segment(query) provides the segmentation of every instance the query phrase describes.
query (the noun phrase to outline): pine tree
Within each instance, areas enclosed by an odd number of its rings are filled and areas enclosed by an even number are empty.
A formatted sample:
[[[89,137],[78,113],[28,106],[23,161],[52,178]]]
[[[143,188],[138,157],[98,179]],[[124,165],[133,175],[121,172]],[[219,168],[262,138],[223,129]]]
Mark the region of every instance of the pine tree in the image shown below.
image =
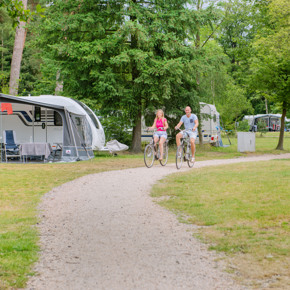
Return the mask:
[[[203,25],[211,20],[213,16],[210,7],[202,11],[197,11],[189,8],[186,1],[179,0],[149,1],[128,0],[116,1],[69,1],[54,1],[47,11],[46,17],[41,26],[41,46],[45,49],[46,57],[55,62],[57,70],[61,71],[65,94],[82,98],[92,98],[96,100],[102,105],[102,109],[109,111],[119,109],[128,113],[134,125],[133,129],[132,150],[136,152],[141,150],[141,116],[146,109],[161,107],[166,108],[167,113],[180,114],[180,110],[186,105],[196,105],[198,101],[196,87],[196,78],[198,66],[206,60],[204,54],[194,46],[197,25]]]

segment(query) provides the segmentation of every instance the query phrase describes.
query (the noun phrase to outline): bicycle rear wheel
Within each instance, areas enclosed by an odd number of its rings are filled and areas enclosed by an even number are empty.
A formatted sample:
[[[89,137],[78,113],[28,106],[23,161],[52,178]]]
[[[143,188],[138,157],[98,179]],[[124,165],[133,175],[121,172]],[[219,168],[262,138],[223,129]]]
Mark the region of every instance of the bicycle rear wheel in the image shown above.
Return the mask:
[[[168,147],[167,143],[164,143],[163,146],[163,157],[162,155],[163,159],[161,161],[160,159],[160,163],[163,167],[164,166],[167,164],[168,158]]]
[[[154,153],[154,149],[153,145],[149,144],[147,145],[146,146],[144,152],[144,161],[145,165],[149,168],[153,166],[154,161],[155,157]]]
[[[180,169],[182,165],[183,159],[183,146],[181,145],[177,147],[176,158],[176,165],[177,169]]]

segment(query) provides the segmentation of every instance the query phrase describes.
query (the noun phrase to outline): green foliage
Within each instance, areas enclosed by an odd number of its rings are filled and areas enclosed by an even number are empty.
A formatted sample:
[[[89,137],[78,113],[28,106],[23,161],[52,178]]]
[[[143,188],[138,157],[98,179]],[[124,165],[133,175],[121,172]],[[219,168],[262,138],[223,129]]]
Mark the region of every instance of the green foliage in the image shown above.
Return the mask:
[[[225,124],[226,125],[231,124],[235,122],[243,116],[243,115],[252,113],[252,108],[251,104],[247,99],[245,95],[245,90],[243,89],[239,86],[229,82],[226,87],[226,94],[225,99],[221,103],[217,105],[217,107],[222,117]]]
[[[25,9],[21,0],[0,0],[0,8],[3,7],[6,9],[13,23],[13,27],[16,28],[20,21],[24,21],[33,20],[35,16],[35,15],[39,15],[43,18],[44,9],[38,3],[36,6],[36,12],[32,11],[29,9]]]
[[[237,131],[244,132],[249,132],[250,128],[250,127],[247,120],[242,120],[244,121],[239,121],[239,123],[237,127]]]
[[[268,18],[264,28],[260,32],[257,36],[254,47],[255,49],[255,55],[252,59],[251,71],[253,75],[251,84],[253,88],[263,93],[265,97],[276,104],[281,106],[282,116],[280,135],[277,147],[277,149],[283,150],[284,134],[284,119],[288,110],[290,109],[290,81],[289,77],[290,71],[290,54],[289,41],[290,27],[289,20],[290,2],[286,0],[272,0],[268,6]]]
[[[111,114],[101,118],[102,125],[104,129],[106,138],[107,142],[108,141],[115,139],[122,143],[123,143],[129,146],[131,145],[132,137],[132,125],[125,113],[115,112],[116,113],[111,113]]]
[[[173,0],[160,3],[155,1],[149,2],[145,5],[141,2],[124,0],[119,2],[107,1],[107,5],[102,5],[103,1],[56,1],[47,9],[45,18],[35,31],[44,54],[44,67],[52,63],[60,70],[64,86],[64,94],[80,97],[97,99],[104,111],[121,110],[127,111],[135,125],[141,112],[148,108],[165,107],[168,114],[177,115],[188,104],[194,107],[198,107],[197,78],[197,71],[202,71],[207,62],[204,53],[200,50],[196,50],[192,45],[198,24],[207,25],[214,17],[211,6],[201,11],[190,9],[185,5],[187,1],[181,1]]]
[[[269,17],[270,17],[268,25],[258,34],[255,44],[256,54],[253,58],[251,67],[253,76],[252,86],[258,90],[264,92],[266,98],[275,102],[282,103],[284,100],[288,109],[290,102],[289,98],[290,92],[290,82],[289,78],[290,66],[290,59],[289,36],[290,31],[289,18],[288,12],[289,14],[290,5],[289,1],[283,0],[273,0],[269,6]]]
[[[12,27],[12,20],[10,19],[6,9],[4,8],[0,8],[0,37],[1,41],[0,52],[0,91],[4,93],[8,92],[9,81],[10,67],[12,53],[13,47],[14,33],[15,35],[14,30]]]
[[[240,87],[244,90],[244,94],[247,99],[251,101],[255,114],[265,113],[265,97],[262,92],[258,91],[251,86],[252,78],[252,74],[250,68],[254,52],[253,43],[258,32],[265,26],[265,22],[267,18],[267,8],[268,0],[262,0],[255,1],[249,0],[231,0],[229,1],[222,1],[221,5],[223,9],[224,17],[221,26],[221,32],[217,36],[217,40],[221,45],[230,62],[228,69],[228,73],[231,78],[233,78],[235,85]],[[273,104],[268,101],[268,108]]]
[[[259,133],[260,131],[262,136],[262,133],[266,133],[268,131],[266,122],[264,121],[266,120],[260,119],[257,124],[257,129]]]

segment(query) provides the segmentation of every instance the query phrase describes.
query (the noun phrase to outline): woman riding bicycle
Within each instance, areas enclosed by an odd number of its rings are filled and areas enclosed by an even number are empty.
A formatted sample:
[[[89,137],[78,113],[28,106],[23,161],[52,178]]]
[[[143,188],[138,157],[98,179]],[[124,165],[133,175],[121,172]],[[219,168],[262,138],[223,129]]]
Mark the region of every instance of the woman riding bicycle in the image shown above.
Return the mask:
[[[163,154],[163,145],[167,138],[167,134],[166,130],[168,129],[168,124],[166,118],[164,118],[164,114],[163,110],[159,109],[160,110],[157,110],[155,119],[153,125],[147,129],[154,130],[152,129],[157,128],[157,131],[153,134],[154,140],[154,145],[156,149],[157,142],[159,141],[159,143],[160,155],[159,160],[162,160]]]

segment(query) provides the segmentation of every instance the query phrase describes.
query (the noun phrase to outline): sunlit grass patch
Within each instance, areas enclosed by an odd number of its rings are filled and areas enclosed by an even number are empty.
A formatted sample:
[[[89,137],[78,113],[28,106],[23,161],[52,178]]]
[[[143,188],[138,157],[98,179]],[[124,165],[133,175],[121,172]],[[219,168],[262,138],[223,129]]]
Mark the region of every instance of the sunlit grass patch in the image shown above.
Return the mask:
[[[290,183],[290,159],[253,163],[246,163],[197,169],[189,173],[175,174],[165,179],[153,188],[152,194],[154,197],[169,196],[169,198],[159,201],[160,204],[187,217],[187,222],[193,223],[202,226],[199,230],[198,236],[204,241],[209,243],[209,249],[225,252],[235,263],[245,279],[256,281],[266,279],[272,273],[278,273],[280,278],[279,283],[285,285],[289,274],[290,262],[289,258],[290,250],[290,197],[289,193]],[[255,264],[255,272],[251,266]]]

